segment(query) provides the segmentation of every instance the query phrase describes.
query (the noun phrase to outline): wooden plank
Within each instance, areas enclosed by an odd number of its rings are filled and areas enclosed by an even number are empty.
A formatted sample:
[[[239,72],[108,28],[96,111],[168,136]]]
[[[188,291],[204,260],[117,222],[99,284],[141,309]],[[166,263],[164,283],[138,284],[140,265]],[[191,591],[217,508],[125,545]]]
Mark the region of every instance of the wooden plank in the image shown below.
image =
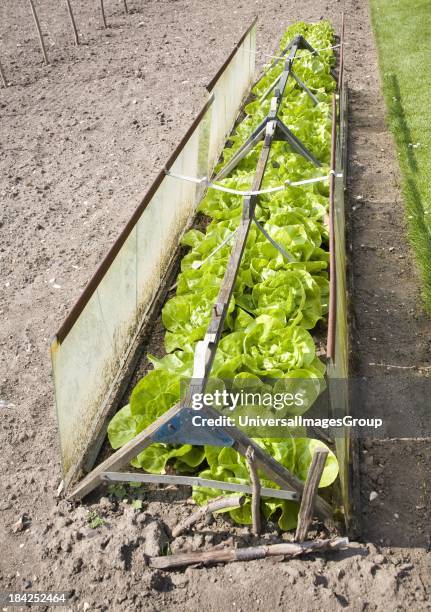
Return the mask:
[[[323,472],[328,454],[328,449],[324,448],[318,448],[313,455],[311,464],[305,484],[298,517],[298,524],[295,538],[299,543],[305,540],[313,515],[314,507],[318,488]]]
[[[251,494],[253,488],[249,485],[215,480],[205,479],[198,476],[191,476],[164,474],[162,475],[130,472],[106,472],[101,475],[102,480],[108,482],[136,482],[157,484],[178,485],[205,487],[240,493]],[[261,487],[261,497],[281,499],[293,501],[299,501],[300,498],[298,493],[281,489],[275,489],[267,487]]]

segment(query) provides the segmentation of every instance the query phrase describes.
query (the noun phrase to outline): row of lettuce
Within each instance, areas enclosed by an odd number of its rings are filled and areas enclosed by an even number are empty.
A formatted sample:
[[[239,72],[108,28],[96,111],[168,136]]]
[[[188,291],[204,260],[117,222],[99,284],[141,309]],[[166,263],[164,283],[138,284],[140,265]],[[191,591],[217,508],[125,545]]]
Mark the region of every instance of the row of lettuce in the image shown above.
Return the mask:
[[[328,209],[328,181],[298,187],[260,196],[255,215],[272,239],[296,258],[292,264],[269,242],[254,223],[251,227],[222,336],[211,373],[211,379],[241,383],[272,384],[284,379],[312,380],[322,387],[325,367],[316,355],[315,342],[310,332],[327,313],[328,291],[327,213]],[[161,358],[148,356],[154,368],[139,381],[131,394],[130,403],[119,411],[110,422],[108,434],[112,448],[117,449],[134,437],[179,400],[181,381],[192,375],[194,349],[197,342],[203,339],[225,270],[232,242],[226,244],[212,256],[207,258],[239,224],[243,201],[241,197],[209,189],[198,210],[212,219],[204,232],[194,228],[184,236],[182,243],[190,249],[182,260],[176,293],[164,306],[162,316],[164,326],[166,355]],[[287,179],[294,181],[327,174],[330,154],[331,100],[335,85],[329,70],[334,61],[332,28],[326,21],[315,24],[296,23],[287,29],[280,43],[280,53],[296,34],[301,34],[317,49],[323,49],[317,57],[304,50],[298,52],[294,65],[295,72],[312,90],[320,103],[316,106],[291,78],[288,82],[278,116],[323,164],[317,169],[283,142],[273,142],[262,188],[277,186]],[[153,444],[132,461],[132,465],[151,473],[164,473],[169,462],[177,472],[197,473],[202,477],[225,482],[249,483],[249,476],[245,459],[233,449],[208,446]],[[324,443],[309,438],[286,435],[282,438],[259,438],[255,441],[302,480],[306,478],[314,449]],[[284,62],[280,62],[268,70],[254,88],[255,100],[246,107],[246,118],[238,125],[223,154],[223,166],[268,113],[271,96],[261,102],[262,95],[282,70]],[[262,499],[262,510],[265,517],[275,519],[282,530],[295,528],[299,506],[296,502],[273,499]],[[228,187],[239,190],[250,189],[260,150],[259,143],[222,183]],[[331,451],[319,487],[329,486],[337,477],[339,464]],[[240,508],[231,510],[230,515],[238,523],[251,524],[250,500]],[[193,490],[194,498],[200,505],[221,494],[219,490],[199,487]],[[262,486],[277,487],[262,475]]]

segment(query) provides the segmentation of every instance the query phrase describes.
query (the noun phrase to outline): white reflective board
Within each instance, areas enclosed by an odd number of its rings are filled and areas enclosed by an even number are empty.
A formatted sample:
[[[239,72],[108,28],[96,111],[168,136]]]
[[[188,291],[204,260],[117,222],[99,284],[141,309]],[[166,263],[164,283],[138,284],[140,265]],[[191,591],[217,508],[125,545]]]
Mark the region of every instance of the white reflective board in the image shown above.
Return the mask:
[[[174,258],[180,238],[190,225],[202,194],[202,188],[192,183],[165,176],[147,198],[123,233],[127,236],[113,258],[108,256],[83,298],[77,304],[59,332],[52,345],[52,359],[63,471],[66,485],[80,473],[83,458],[102,429],[115,391],[124,373],[123,367],[159,290],[160,284]],[[255,38],[254,25],[241,42],[212,89],[211,98],[183,144],[170,167],[173,172],[190,176],[210,176],[253,79]]]

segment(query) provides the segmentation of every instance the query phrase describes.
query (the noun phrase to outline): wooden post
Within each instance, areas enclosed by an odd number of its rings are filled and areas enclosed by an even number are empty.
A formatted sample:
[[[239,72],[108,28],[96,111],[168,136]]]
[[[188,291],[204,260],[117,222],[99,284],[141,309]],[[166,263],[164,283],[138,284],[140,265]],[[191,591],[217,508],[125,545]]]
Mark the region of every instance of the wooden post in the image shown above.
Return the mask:
[[[74,17],[71,5],[70,0],[66,0],[67,7],[72,26],[74,33],[75,44],[78,46],[79,44],[79,37]]]
[[[218,498],[200,508],[186,519],[175,527],[172,531],[172,536],[175,538],[181,534],[206,515],[228,508],[234,508],[242,506],[245,500],[244,495],[237,495],[235,496]]]
[[[2,81],[4,87],[7,88],[7,83],[3,69],[1,62],[0,63],[0,74]]]
[[[305,541],[309,526],[313,516],[314,507],[318,486],[321,478],[328,454],[328,448],[317,448],[313,456],[311,464],[304,487],[298,518],[298,523],[295,538],[299,543]]]
[[[125,13],[128,14],[128,11],[127,0],[123,0],[124,2]]]
[[[260,498],[261,490],[261,485],[257,468],[255,463],[254,450],[250,445],[246,452],[246,458],[249,470],[252,489],[252,502],[251,506],[252,512],[252,522],[254,535],[259,535],[261,530]]]
[[[29,0],[30,5],[34,20],[38,34],[41,50],[44,57],[45,64],[49,64],[48,56],[47,53],[44,42],[43,37],[41,30],[40,25],[38,18],[33,0]]]
[[[107,24],[105,15],[104,6],[104,0],[100,0],[101,11],[102,15],[103,24],[105,29],[107,28]]]

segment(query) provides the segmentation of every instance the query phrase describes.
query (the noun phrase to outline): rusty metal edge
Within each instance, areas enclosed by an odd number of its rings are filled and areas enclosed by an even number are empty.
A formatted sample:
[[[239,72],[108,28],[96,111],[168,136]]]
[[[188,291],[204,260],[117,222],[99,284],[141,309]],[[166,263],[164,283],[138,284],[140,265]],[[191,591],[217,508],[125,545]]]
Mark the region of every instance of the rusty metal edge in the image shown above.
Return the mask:
[[[329,304],[328,319],[327,342],[327,350],[326,355],[328,360],[333,360],[335,353],[336,306],[336,275],[335,252],[334,217],[335,176],[334,175],[335,170],[336,150],[337,118],[337,105],[335,93],[333,94],[332,103],[332,119],[331,142],[331,158],[330,165],[331,173],[329,183],[329,267],[330,271],[329,286]]]
[[[332,114],[333,120],[331,134],[331,153],[330,168],[332,172],[330,177],[329,186],[329,243],[330,265],[329,307],[328,318],[327,343],[327,348],[326,355],[327,359],[333,361],[335,354],[336,312],[336,275],[335,252],[334,223],[334,205],[335,177],[334,175],[336,163],[336,147],[337,125],[337,103],[335,93],[332,102]],[[343,85],[344,60],[345,16],[343,11],[342,16],[340,43],[339,72],[337,86],[337,92],[339,96],[342,91]]]
[[[208,85],[206,85],[206,90],[211,93],[219,79],[232,59],[239,48],[258,20],[257,14],[250,25],[235,45],[230,54]]]
[[[206,102],[165,164],[153,182],[121,232],[98,267],[64,321],[55,335],[54,341],[60,345],[65,339],[112,263],[154,195],[165,177],[165,170],[169,170],[199,124],[201,120],[213,102],[213,97],[210,97]]]
[[[342,91],[343,84],[344,70],[344,54],[345,32],[345,14],[343,11],[342,16],[341,32],[340,41],[340,61],[339,68],[338,87],[338,92]]]

